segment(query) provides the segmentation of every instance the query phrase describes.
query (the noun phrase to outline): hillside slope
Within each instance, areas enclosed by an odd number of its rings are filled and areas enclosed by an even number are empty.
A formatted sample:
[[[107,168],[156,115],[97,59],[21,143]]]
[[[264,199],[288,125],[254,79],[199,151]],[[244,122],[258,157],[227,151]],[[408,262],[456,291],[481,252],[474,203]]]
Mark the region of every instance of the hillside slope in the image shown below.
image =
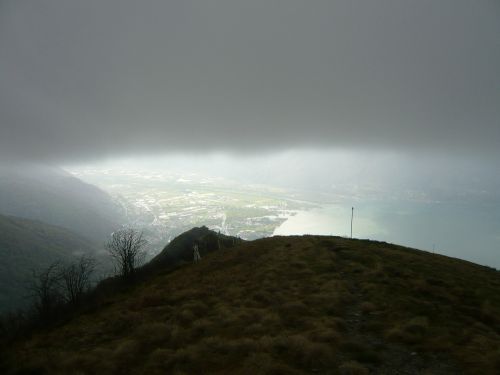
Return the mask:
[[[26,306],[27,282],[31,279],[31,270],[45,268],[54,261],[71,261],[84,254],[95,254],[97,250],[94,245],[84,238],[66,229],[36,221],[9,216],[0,215],[0,273],[0,313]]]
[[[39,221],[66,228],[100,245],[111,233],[125,221],[124,215],[109,195],[95,186],[85,183],[59,168],[40,165],[21,165],[6,166],[0,164],[0,214],[16,216]]]
[[[123,292],[107,297],[99,308],[73,318],[70,322],[48,331],[36,333],[28,340],[17,343],[4,353],[3,373],[158,374],[369,374],[497,374],[500,370],[500,274],[495,270],[459,260],[384,243],[319,236],[298,237],[276,237],[242,243],[234,248],[216,251],[206,256],[198,264],[185,264],[173,271],[159,274]]]
[[[240,238],[224,235],[210,230],[205,226],[193,228],[183,233],[175,238],[157,255],[152,259],[146,267],[165,268],[183,262],[189,262],[193,261],[193,244],[197,245],[202,258],[214,251],[221,249],[234,247],[242,242]]]

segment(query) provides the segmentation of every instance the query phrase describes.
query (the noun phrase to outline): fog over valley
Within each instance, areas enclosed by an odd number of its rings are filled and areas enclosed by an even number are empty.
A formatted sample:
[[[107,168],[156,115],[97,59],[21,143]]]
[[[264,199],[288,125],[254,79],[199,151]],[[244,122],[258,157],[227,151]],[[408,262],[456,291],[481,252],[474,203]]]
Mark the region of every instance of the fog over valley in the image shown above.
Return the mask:
[[[62,227],[102,248],[106,238],[122,226],[137,227],[149,238],[148,253],[152,257],[177,235],[195,226],[205,225],[219,232],[249,240],[267,236],[311,233],[350,236],[350,219],[354,207],[353,236],[403,244],[496,267],[500,266],[500,163],[500,94],[499,4],[489,1],[446,0],[442,1],[313,1],[172,1],[61,1],[20,2],[6,0],[0,4],[0,214]]]
[[[0,0],[0,374],[196,374],[453,375],[500,374],[500,0]]]
[[[149,229],[160,244],[192,226],[206,225],[215,230],[248,240],[271,235],[312,234],[350,236],[351,206],[355,207],[354,236],[396,243],[458,257],[494,267],[499,265],[498,252],[500,220],[499,173],[492,173],[498,166],[488,165],[470,169],[471,160],[464,160],[460,163],[445,157],[423,157],[419,159],[391,152],[331,151],[298,150],[255,156],[239,156],[219,154],[185,156],[181,155],[127,158],[88,165],[77,165],[65,167],[75,176],[102,188],[127,207],[127,218],[136,225]]]

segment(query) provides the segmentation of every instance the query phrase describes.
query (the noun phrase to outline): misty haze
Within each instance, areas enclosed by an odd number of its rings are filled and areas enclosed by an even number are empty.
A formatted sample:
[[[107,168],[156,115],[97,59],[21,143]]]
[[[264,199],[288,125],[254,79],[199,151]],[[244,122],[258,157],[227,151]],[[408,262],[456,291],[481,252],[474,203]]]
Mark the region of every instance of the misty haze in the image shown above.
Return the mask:
[[[221,155],[154,157],[111,161],[83,166],[67,166],[67,170],[82,180],[96,185],[109,193],[127,209],[126,220],[146,230],[159,240],[160,247],[151,251],[160,251],[164,242],[194,226],[205,225],[212,229],[248,240],[274,235],[312,234],[350,236],[351,207],[355,206],[354,237],[391,242],[457,257],[493,267],[500,267],[498,252],[500,241],[500,196],[495,188],[500,185],[500,174],[488,176],[488,168],[494,169],[495,165],[470,167],[470,161],[436,157],[409,158],[397,153],[352,151],[318,151],[304,150],[273,153],[263,156],[236,156]]]
[[[245,1],[7,0],[0,1],[0,257],[0,373],[59,373],[306,374],[500,374],[500,3],[496,1],[432,0]]]

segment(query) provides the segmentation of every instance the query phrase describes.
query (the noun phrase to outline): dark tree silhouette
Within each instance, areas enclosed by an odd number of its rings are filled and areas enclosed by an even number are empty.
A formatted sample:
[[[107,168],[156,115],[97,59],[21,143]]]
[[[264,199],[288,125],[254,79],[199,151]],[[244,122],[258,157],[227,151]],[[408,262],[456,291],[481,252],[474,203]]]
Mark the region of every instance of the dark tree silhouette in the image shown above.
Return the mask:
[[[82,256],[77,263],[74,263],[61,269],[59,278],[62,288],[64,291],[64,297],[66,302],[74,305],[78,303],[85,292],[90,288],[91,276],[95,269],[96,262],[93,258]]]
[[[29,287],[30,290],[34,299],[34,307],[42,321],[49,320],[53,311],[62,302],[62,297],[59,286],[60,278],[60,262],[54,262],[42,271],[33,270],[33,278]]]
[[[143,237],[143,234],[133,229],[123,229],[113,233],[111,240],[106,245],[107,250],[114,260],[120,275],[125,278],[129,278],[133,276],[137,267],[142,263],[145,254],[143,249],[147,242]]]

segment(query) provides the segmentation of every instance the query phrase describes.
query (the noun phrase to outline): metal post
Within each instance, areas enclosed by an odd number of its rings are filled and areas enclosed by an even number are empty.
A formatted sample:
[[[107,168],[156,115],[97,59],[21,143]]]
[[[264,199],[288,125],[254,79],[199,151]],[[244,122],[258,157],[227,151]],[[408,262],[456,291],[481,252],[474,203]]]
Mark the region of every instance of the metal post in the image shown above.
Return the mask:
[[[353,236],[353,215],[354,207],[352,207],[351,223],[351,240]]]

